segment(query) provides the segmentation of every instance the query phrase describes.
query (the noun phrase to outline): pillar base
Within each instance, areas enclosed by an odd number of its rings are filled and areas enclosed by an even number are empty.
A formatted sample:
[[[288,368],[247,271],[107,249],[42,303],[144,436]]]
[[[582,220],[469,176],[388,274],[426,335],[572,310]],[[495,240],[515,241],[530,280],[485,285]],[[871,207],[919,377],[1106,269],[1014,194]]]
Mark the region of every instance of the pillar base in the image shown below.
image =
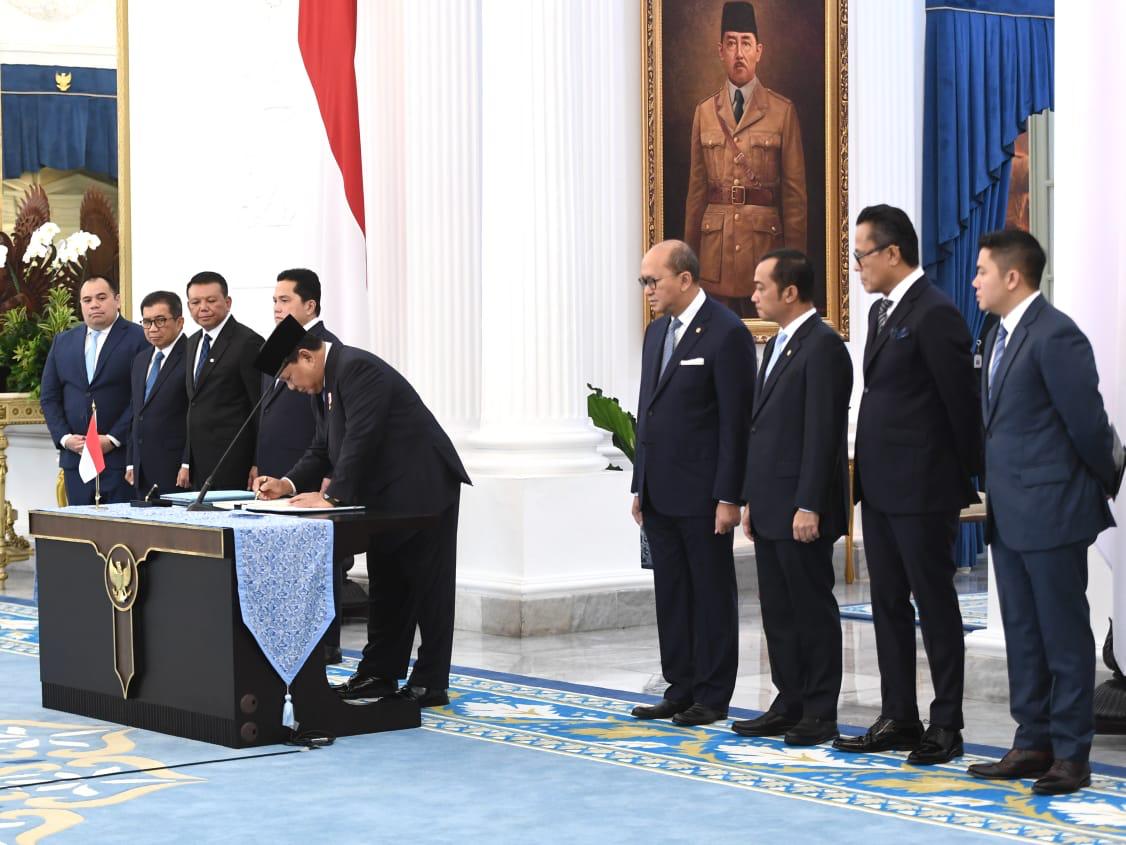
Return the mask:
[[[596,473],[606,468],[607,458],[597,451],[603,439],[601,433],[590,427],[571,427],[530,431],[524,427],[509,429],[498,427],[485,428],[466,436],[464,440],[467,450],[463,457],[471,477],[490,476],[512,479],[523,479]]]

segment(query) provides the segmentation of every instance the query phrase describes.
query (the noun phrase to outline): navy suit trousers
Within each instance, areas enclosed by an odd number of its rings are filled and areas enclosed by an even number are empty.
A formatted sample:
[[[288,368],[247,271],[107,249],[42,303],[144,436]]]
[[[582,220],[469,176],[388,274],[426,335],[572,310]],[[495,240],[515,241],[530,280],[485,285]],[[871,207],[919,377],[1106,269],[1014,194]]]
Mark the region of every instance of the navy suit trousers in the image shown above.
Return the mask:
[[[996,531],[991,548],[1005,633],[1010,691],[1010,712],[1018,725],[1013,747],[1053,752],[1056,759],[1087,762],[1094,732],[1093,701],[1096,657],[1086,592],[1088,580],[1087,552],[1090,542],[1077,543],[1050,550],[1018,552],[1008,547]]]

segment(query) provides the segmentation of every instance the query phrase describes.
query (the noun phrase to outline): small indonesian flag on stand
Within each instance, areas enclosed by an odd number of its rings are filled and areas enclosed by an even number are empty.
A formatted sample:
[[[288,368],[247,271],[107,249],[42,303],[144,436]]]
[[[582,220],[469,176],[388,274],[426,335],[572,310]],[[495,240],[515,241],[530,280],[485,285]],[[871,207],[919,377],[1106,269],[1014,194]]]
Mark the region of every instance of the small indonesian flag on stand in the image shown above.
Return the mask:
[[[88,483],[96,478],[105,468],[104,456],[102,451],[98,433],[96,411],[95,405],[85,437],[85,443],[79,465],[79,474],[83,482]]]

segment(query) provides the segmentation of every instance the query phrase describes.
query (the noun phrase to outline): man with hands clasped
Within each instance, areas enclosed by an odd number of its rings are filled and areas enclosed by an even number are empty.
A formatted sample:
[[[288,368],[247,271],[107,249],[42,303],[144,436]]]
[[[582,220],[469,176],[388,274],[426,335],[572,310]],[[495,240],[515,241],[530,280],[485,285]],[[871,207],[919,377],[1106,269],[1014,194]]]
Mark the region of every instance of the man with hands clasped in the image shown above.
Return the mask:
[[[788,745],[814,745],[837,737],[836,711],[842,676],[840,616],[834,595],[833,544],[847,530],[849,507],[847,456],[847,415],[853,375],[850,359],[841,337],[821,320],[813,304],[814,272],[810,260],[797,250],[783,249],[768,253],[756,267],[753,299],[760,315],[779,324],[779,333],[767,344],[755,391],[742,496],[747,503],[742,522],[744,533],[754,541],[762,617],[773,683],[779,692],[767,712],[757,718],[733,722],[732,729],[743,736],[783,736]]]

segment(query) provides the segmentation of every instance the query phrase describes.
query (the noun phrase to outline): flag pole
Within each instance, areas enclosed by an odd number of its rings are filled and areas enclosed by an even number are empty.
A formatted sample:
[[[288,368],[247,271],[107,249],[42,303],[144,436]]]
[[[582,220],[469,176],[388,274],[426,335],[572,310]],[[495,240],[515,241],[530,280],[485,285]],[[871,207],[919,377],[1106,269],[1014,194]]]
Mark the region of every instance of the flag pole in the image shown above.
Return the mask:
[[[95,473],[95,508],[101,508],[100,499],[100,472]],[[92,411],[94,419],[96,419],[96,401],[92,401]]]

